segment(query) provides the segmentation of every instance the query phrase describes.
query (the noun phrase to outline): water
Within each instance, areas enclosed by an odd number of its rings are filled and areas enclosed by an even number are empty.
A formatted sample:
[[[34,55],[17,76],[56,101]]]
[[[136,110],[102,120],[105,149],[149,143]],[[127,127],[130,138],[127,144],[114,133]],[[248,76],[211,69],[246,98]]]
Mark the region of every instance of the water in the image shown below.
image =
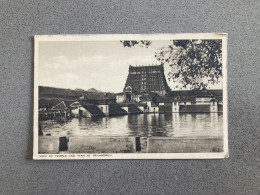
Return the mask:
[[[223,115],[220,113],[198,113],[194,114],[164,113],[157,113],[155,114],[143,114],[119,116],[114,117],[92,118],[83,118],[79,119],[75,118],[71,120],[61,122],[56,120],[40,121],[41,126],[44,135],[59,136],[64,136],[68,137],[73,136],[137,136],[141,137],[141,146],[146,149],[146,138],[155,136],[186,138],[223,138]]]

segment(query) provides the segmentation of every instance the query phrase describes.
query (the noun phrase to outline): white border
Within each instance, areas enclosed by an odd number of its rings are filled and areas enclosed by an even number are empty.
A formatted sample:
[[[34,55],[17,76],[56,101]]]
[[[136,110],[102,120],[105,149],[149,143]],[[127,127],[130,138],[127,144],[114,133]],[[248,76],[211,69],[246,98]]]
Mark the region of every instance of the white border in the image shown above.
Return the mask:
[[[226,33],[183,33],[179,34],[96,34],[74,35],[36,35],[34,38],[34,105],[33,125],[34,133],[33,139],[33,159],[42,160],[64,160],[87,159],[214,159],[227,158],[229,157],[228,148],[228,105],[227,82],[227,37],[228,37]],[[224,152],[218,153],[117,153],[95,154],[38,154],[38,76],[39,42],[46,41],[108,41],[131,40],[184,40],[186,39],[222,39],[222,56],[223,86],[223,120]]]

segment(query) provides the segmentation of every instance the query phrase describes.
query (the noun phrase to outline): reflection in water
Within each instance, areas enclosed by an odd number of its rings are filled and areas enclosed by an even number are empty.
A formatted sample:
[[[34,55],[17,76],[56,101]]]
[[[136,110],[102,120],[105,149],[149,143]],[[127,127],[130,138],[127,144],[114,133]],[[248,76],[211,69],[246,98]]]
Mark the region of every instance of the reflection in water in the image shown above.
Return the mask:
[[[219,138],[223,136],[223,115],[219,113],[188,114],[170,113],[161,114],[157,113],[153,114],[147,114],[129,115],[113,117],[73,119],[65,122],[59,122],[54,120],[44,121],[40,121],[44,135],[49,134],[53,136],[74,136],[78,135],[91,136],[138,136],[146,138],[153,136],[175,137],[196,138],[200,137],[209,138]]]

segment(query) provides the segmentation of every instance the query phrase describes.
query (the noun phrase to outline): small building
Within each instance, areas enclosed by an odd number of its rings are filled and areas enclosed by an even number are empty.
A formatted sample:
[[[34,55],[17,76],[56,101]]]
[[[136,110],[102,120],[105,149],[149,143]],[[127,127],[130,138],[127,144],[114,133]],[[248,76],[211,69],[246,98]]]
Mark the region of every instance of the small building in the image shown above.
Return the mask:
[[[145,103],[147,104],[147,108],[146,108],[145,112],[151,113],[155,113],[159,112],[159,97],[160,97],[157,93],[151,92],[147,92],[143,93],[140,97],[140,103]]]
[[[197,104],[196,97],[194,96],[181,96],[180,98],[179,96],[179,101],[180,105],[193,105]]]
[[[157,93],[151,92],[144,92],[140,97],[140,102],[149,102],[147,101],[154,103],[152,104],[158,105],[159,103],[159,97],[160,97]]]
[[[98,105],[82,103],[83,102],[79,100],[74,102],[70,105],[72,108],[72,112],[75,116],[76,117],[99,117],[108,116],[109,114],[109,105]]]
[[[65,99],[60,99],[44,98],[40,98],[39,101],[38,105],[39,107],[39,111],[51,111],[51,109],[59,103],[63,101],[64,101],[64,100]],[[65,100],[66,101],[67,101],[69,100]]]
[[[72,117],[71,113],[72,115],[71,109],[72,111],[72,107],[70,105],[74,102],[70,101],[63,101],[59,103],[51,109],[53,111],[54,117],[59,117],[70,118]]]
[[[116,95],[116,103],[121,103],[125,102],[125,96],[123,92],[119,93],[114,94]]]
[[[179,111],[180,101],[180,97],[160,97],[159,100],[159,112],[174,112],[178,113]]]
[[[223,97],[221,96],[215,96],[216,101],[217,99],[218,112],[223,112]]]
[[[202,90],[197,92],[199,93],[196,94],[196,103],[200,105],[205,105],[203,104],[209,105],[213,99],[214,97],[214,95],[212,93],[205,89]]]
[[[87,104],[104,105],[116,103],[116,95],[115,95],[111,93],[95,92],[85,92],[79,99],[83,104]]]
[[[222,91],[220,90],[208,90],[205,89],[201,90],[188,90],[172,91],[165,97],[160,97],[159,100],[160,112],[166,111],[170,109],[165,106],[170,106],[172,103],[172,112],[197,113],[204,113],[221,112],[223,111],[222,104]]]
[[[159,105],[162,106],[172,106],[172,103],[175,102],[179,102],[180,101],[180,97],[167,97],[163,96],[165,97],[159,97]]]
[[[116,95],[117,103],[131,103],[129,102],[135,103],[140,101],[140,97],[142,94],[142,93],[137,91],[131,88],[133,87],[129,86],[126,86],[128,87],[125,87],[122,93],[117,93]]]
[[[109,104],[115,104],[116,102],[116,95],[115,95],[111,93],[107,93],[97,92],[93,93],[91,92],[87,92],[89,93],[84,93],[84,95],[79,98],[79,101],[82,106],[87,105],[94,105],[100,109],[102,113],[106,116],[108,116],[110,112],[109,109]]]

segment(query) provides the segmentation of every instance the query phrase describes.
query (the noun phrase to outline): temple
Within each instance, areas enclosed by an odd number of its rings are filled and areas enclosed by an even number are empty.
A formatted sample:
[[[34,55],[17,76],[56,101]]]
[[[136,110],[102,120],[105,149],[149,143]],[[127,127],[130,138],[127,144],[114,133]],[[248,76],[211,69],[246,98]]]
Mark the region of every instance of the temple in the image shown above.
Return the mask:
[[[209,90],[205,89],[199,90],[188,90],[172,91],[168,85],[164,73],[164,69],[163,65],[137,66],[131,66],[130,64],[128,76],[124,87],[123,92],[116,94],[116,101],[121,107],[125,108],[125,105],[135,104],[141,108],[142,105],[145,105],[144,112],[200,112],[222,112],[222,90]]]
[[[163,65],[142,66],[131,66],[130,64],[129,68],[129,72],[125,86],[125,88],[130,86],[133,90],[141,92],[154,92],[161,96],[165,95],[166,93],[170,91],[170,88],[169,88],[164,75],[164,69]]]
[[[139,66],[133,66],[129,65],[129,71],[127,79],[123,91],[118,98],[121,98],[121,101],[128,102],[139,102],[140,100],[140,96],[144,94],[145,93],[150,93],[150,94],[154,93],[159,95],[160,96],[165,96],[170,90],[170,89],[166,81],[166,79],[164,75],[164,69],[163,65],[159,65]]]
[[[152,113],[212,113],[223,112],[223,92],[221,89],[217,90],[202,89],[202,90],[178,90],[171,91],[164,75],[164,69],[163,65],[142,66],[132,66],[130,65],[127,79],[124,87],[122,93],[114,93],[102,92],[94,89],[84,90],[78,89],[74,90],[39,86],[39,118],[42,120],[57,118],[86,117],[98,117],[122,115],[129,114]]]

